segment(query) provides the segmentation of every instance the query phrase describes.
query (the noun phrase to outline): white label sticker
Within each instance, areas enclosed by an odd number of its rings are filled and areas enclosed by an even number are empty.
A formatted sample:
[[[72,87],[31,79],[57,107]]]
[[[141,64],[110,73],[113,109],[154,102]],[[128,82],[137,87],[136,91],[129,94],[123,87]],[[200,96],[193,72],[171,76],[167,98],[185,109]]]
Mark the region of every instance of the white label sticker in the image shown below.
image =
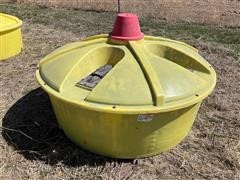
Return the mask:
[[[152,114],[140,114],[137,119],[137,121],[145,122],[149,122],[153,120],[154,115]]]

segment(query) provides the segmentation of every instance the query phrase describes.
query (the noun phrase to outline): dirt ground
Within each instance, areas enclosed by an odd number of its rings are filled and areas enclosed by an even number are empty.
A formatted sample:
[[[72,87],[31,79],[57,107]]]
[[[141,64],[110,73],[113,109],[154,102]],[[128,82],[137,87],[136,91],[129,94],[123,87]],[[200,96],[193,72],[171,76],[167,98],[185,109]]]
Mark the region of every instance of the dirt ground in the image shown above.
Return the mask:
[[[21,54],[5,61],[0,61],[0,113],[1,125],[0,130],[2,135],[0,139],[0,179],[215,179],[240,179],[240,74],[239,41],[234,37],[239,37],[240,33],[239,29],[211,27],[178,24],[165,26],[160,22],[156,21],[149,23],[149,21],[142,21],[142,27],[146,34],[159,35],[185,41],[198,48],[200,52],[214,67],[219,77],[215,91],[203,102],[190,134],[176,148],[154,157],[131,160],[118,160],[95,155],[85,151],[70,142],[58,127],[47,94],[39,88],[34,76],[39,60],[56,48],[70,42],[76,41],[88,35],[109,32],[112,24],[111,14],[87,11],[76,11],[20,6],[13,4],[5,4],[0,7],[0,11],[16,15],[23,19],[23,34],[24,48]],[[210,32],[215,32],[215,36],[209,35]],[[228,37],[223,39],[221,32]],[[77,24],[78,20],[82,23]]]

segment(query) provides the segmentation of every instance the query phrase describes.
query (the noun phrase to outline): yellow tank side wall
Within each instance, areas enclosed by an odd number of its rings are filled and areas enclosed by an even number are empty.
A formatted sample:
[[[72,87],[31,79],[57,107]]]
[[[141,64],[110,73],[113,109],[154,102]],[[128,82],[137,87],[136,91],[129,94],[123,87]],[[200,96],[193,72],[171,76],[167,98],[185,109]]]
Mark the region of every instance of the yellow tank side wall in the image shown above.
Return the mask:
[[[22,40],[21,29],[19,28],[16,29],[2,32],[0,32],[0,60],[4,60],[20,53],[23,46]]]
[[[142,122],[138,121],[138,115],[130,114],[113,114],[87,110],[72,104],[69,104],[55,97],[50,95],[50,97],[59,125],[64,131],[67,136],[74,142],[83,148],[97,154],[117,158],[136,158],[152,156],[164,151],[166,151],[174,147],[183,140],[188,133],[196,117],[201,102],[186,108],[181,109],[169,112],[165,112],[154,114],[153,120],[149,122]]]

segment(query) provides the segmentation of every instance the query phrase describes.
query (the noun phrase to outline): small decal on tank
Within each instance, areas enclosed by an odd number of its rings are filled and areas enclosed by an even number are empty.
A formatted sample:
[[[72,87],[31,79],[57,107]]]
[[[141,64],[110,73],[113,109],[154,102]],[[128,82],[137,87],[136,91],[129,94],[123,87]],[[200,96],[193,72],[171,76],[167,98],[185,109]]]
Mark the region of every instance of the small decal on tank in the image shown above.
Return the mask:
[[[152,114],[140,114],[137,119],[137,121],[144,122],[149,122],[153,120],[154,115]]]

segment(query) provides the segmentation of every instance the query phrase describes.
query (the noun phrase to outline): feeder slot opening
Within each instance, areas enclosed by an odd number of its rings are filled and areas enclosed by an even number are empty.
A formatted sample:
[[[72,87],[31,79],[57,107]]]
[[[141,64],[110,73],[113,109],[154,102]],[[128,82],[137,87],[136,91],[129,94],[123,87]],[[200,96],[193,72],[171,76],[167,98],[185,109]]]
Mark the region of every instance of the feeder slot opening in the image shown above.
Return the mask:
[[[78,82],[76,85],[90,90],[94,88],[102,79],[112,68],[112,65],[107,64],[103,66],[102,66],[95,71]]]

